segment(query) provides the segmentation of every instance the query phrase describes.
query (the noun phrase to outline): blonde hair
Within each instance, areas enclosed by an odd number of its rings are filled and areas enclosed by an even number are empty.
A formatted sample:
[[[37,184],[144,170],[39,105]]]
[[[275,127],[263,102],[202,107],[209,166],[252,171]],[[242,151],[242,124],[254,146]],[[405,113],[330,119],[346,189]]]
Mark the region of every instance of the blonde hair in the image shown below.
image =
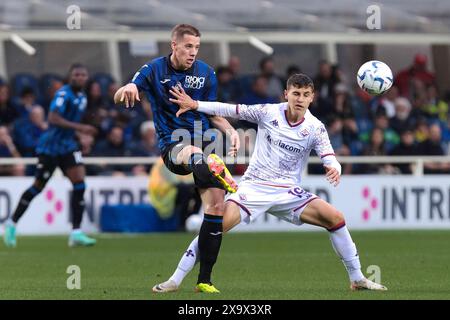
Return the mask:
[[[172,30],[171,36],[173,41],[182,37],[186,34],[191,35],[198,37],[202,36],[201,35],[200,31],[198,29],[191,25],[187,24],[177,24]]]

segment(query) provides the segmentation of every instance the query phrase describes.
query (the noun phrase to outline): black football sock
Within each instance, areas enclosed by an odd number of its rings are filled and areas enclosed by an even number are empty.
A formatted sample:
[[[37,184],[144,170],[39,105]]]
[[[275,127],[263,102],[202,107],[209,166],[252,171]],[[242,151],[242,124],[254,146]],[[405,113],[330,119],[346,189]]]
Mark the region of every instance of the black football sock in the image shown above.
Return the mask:
[[[72,221],[73,229],[78,229],[80,228],[85,207],[84,197],[85,187],[85,183],[83,182],[79,182],[81,183],[77,183],[73,184],[73,191],[71,201],[72,217]]]
[[[12,220],[15,223],[17,223],[27,209],[29,205],[35,196],[39,194],[42,190],[37,189],[35,186],[32,186],[26,190],[22,195],[19,202],[13,215]]]
[[[222,241],[222,235],[223,227],[222,225],[223,217],[208,214],[204,214],[203,222],[200,230],[198,242],[199,252],[200,270],[197,283],[211,283],[211,275],[213,267],[217,259]]]

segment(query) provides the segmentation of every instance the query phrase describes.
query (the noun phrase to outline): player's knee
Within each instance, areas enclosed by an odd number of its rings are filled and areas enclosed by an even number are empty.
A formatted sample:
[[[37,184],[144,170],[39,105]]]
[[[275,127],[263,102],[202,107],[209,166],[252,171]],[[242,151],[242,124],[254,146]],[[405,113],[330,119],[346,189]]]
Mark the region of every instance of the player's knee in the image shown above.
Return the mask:
[[[189,162],[190,156],[195,153],[203,153],[203,152],[200,148],[193,146],[186,146],[178,153],[177,158],[177,163],[179,163],[188,164]]]
[[[206,205],[205,212],[208,214],[214,215],[218,215],[222,216],[224,211],[224,205],[223,200],[222,202],[218,202],[209,204]]]
[[[327,229],[330,231],[334,230],[334,229],[339,227],[343,224],[345,223],[345,218],[342,212],[341,212],[337,210],[333,210],[333,211],[328,220],[328,222]]]

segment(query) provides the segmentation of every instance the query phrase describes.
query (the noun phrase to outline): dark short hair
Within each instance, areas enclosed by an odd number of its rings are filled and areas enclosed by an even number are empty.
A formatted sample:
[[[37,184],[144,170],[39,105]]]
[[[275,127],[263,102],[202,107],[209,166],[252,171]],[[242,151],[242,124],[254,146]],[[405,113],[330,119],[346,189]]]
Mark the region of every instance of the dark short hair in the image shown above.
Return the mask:
[[[302,73],[296,73],[289,77],[287,81],[286,88],[288,89],[292,86],[296,87],[297,88],[305,88],[310,87],[314,93],[314,84],[312,80],[306,75]]]
[[[80,63],[74,63],[70,66],[69,71],[70,74],[74,69],[86,69],[87,71],[87,67],[84,65]]]
[[[273,56],[265,56],[267,57],[263,57],[259,62],[259,68],[262,70],[264,68],[265,64],[269,62],[273,62],[274,60]]]
[[[199,30],[193,26],[188,24],[177,24],[172,30],[171,35],[172,39],[177,39],[182,37],[186,34],[198,37],[202,36]]]

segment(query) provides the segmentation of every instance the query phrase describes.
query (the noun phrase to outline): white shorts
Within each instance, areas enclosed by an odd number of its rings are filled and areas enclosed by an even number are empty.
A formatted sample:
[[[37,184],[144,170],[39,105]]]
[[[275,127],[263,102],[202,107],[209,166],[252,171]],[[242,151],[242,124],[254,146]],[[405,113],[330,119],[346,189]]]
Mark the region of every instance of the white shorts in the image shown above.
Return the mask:
[[[241,222],[248,224],[250,223],[266,212],[290,223],[297,225],[301,225],[300,216],[307,204],[313,200],[318,198],[318,196],[306,191],[300,187],[274,185],[247,181],[239,183],[237,192],[229,195],[225,201],[231,201],[237,204],[240,208]]]

